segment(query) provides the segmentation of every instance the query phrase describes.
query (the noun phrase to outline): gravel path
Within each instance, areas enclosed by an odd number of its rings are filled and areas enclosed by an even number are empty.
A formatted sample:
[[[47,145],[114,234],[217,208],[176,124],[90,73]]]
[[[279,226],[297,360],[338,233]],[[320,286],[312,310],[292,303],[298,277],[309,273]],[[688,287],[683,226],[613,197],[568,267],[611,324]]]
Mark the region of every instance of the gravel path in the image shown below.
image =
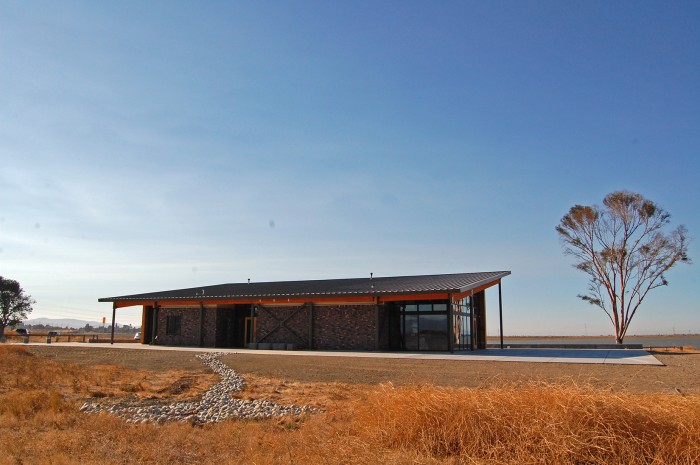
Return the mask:
[[[214,386],[205,393],[200,401],[186,402],[179,402],[161,405],[103,405],[97,402],[87,402],[81,407],[81,411],[90,414],[97,414],[101,412],[106,412],[126,419],[126,423],[146,423],[153,422],[160,423],[178,421],[199,424],[220,422],[229,418],[242,419],[263,419],[287,415],[300,415],[304,413],[318,413],[318,410],[307,406],[286,406],[264,400],[249,400],[233,399],[231,395],[244,389],[245,384],[242,378],[233,370],[228,367],[218,359],[223,353],[208,353],[195,356],[207,366],[222,377],[222,381]]]

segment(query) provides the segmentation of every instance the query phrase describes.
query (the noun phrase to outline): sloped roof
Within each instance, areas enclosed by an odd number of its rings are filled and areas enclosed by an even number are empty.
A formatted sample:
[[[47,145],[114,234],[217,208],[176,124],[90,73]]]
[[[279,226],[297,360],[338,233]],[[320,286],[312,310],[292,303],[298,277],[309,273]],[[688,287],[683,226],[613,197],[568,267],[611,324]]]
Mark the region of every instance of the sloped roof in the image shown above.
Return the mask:
[[[179,300],[250,299],[358,296],[373,296],[429,293],[461,293],[495,281],[509,275],[510,271],[408,276],[294,281],[234,283],[121,296],[100,298],[98,302],[151,301]]]

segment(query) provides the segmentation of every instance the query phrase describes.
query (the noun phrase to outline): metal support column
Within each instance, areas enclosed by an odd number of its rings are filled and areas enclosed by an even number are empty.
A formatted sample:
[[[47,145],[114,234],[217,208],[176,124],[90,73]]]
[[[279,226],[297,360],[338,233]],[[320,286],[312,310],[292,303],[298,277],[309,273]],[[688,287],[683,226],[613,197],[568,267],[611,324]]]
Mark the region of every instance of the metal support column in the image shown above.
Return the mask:
[[[454,353],[454,338],[453,329],[454,325],[453,322],[454,318],[453,313],[454,309],[453,308],[453,301],[452,294],[448,294],[447,313],[447,317],[448,323],[447,321],[448,331],[448,348],[449,352]]]
[[[500,348],[502,349],[504,348],[503,333],[503,329],[502,306],[502,298],[501,287],[501,283],[500,279],[498,285],[499,307],[499,311],[500,343]]]
[[[470,299],[469,309],[470,319],[470,350],[475,350],[477,337],[478,325],[477,320],[475,315],[474,294],[473,289],[471,290]]]
[[[157,334],[158,310],[158,303],[154,302],[153,310],[152,327],[151,341],[150,344],[155,346]]]
[[[250,345],[254,343],[254,336],[255,330],[254,332],[255,324],[255,309],[256,305],[252,304],[251,306],[250,317],[249,342],[248,340],[249,345],[249,349],[251,347]]]
[[[114,344],[115,323],[116,311],[116,302],[113,302],[112,322],[111,333],[111,337],[110,344]]]

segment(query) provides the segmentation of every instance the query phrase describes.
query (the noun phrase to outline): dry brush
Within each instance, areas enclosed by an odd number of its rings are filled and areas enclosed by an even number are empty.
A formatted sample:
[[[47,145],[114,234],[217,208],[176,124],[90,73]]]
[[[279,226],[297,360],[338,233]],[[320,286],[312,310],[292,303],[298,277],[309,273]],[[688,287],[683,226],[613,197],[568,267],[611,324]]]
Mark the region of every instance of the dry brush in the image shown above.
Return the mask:
[[[700,464],[700,395],[619,393],[576,384],[522,383],[482,389],[441,388],[433,386],[356,386],[315,383],[297,384],[307,401],[327,410],[323,414],[258,421],[229,421],[197,427],[188,424],[128,425],[122,420],[107,415],[89,416],[77,411],[84,400],[95,395],[117,398],[137,395],[147,398],[162,395],[164,382],[180,383],[181,374],[152,373],[153,385],[143,380],[142,373],[112,366],[79,366],[32,356],[21,348],[0,347],[0,463],[72,463],[99,462],[105,464],[148,463],[235,463],[280,464],[305,463],[348,464],[356,463],[525,464]],[[273,393],[264,383],[280,387],[285,383],[258,377],[249,382],[252,393]],[[204,387],[200,386],[178,396],[198,396]],[[343,395],[334,400],[333,390],[341,390]],[[129,387],[141,383],[136,393]]]

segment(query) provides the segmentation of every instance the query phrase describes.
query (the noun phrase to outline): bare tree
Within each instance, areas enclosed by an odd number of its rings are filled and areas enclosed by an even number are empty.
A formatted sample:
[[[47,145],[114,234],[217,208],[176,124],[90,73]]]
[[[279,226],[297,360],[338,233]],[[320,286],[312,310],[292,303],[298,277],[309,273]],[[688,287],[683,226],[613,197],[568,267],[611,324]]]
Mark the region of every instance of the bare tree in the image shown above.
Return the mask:
[[[685,226],[680,226],[668,234],[662,230],[670,221],[670,215],[654,203],[641,195],[627,191],[619,191],[608,194],[603,201],[604,207],[574,205],[556,227],[565,254],[573,256],[575,260],[574,267],[586,273],[589,278],[588,293],[577,297],[604,310],[614,325],[616,343],[621,344],[636,312],[649,291],[669,283],[664,274],[678,262],[690,263],[687,253],[688,240]]]
[[[0,341],[4,341],[4,332],[6,327],[13,326],[22,322],[32,310],[32,305],[35,301],[29,296],[24,294],[24,291],[18,282],[14,280],[4,278],[0,275]]]

